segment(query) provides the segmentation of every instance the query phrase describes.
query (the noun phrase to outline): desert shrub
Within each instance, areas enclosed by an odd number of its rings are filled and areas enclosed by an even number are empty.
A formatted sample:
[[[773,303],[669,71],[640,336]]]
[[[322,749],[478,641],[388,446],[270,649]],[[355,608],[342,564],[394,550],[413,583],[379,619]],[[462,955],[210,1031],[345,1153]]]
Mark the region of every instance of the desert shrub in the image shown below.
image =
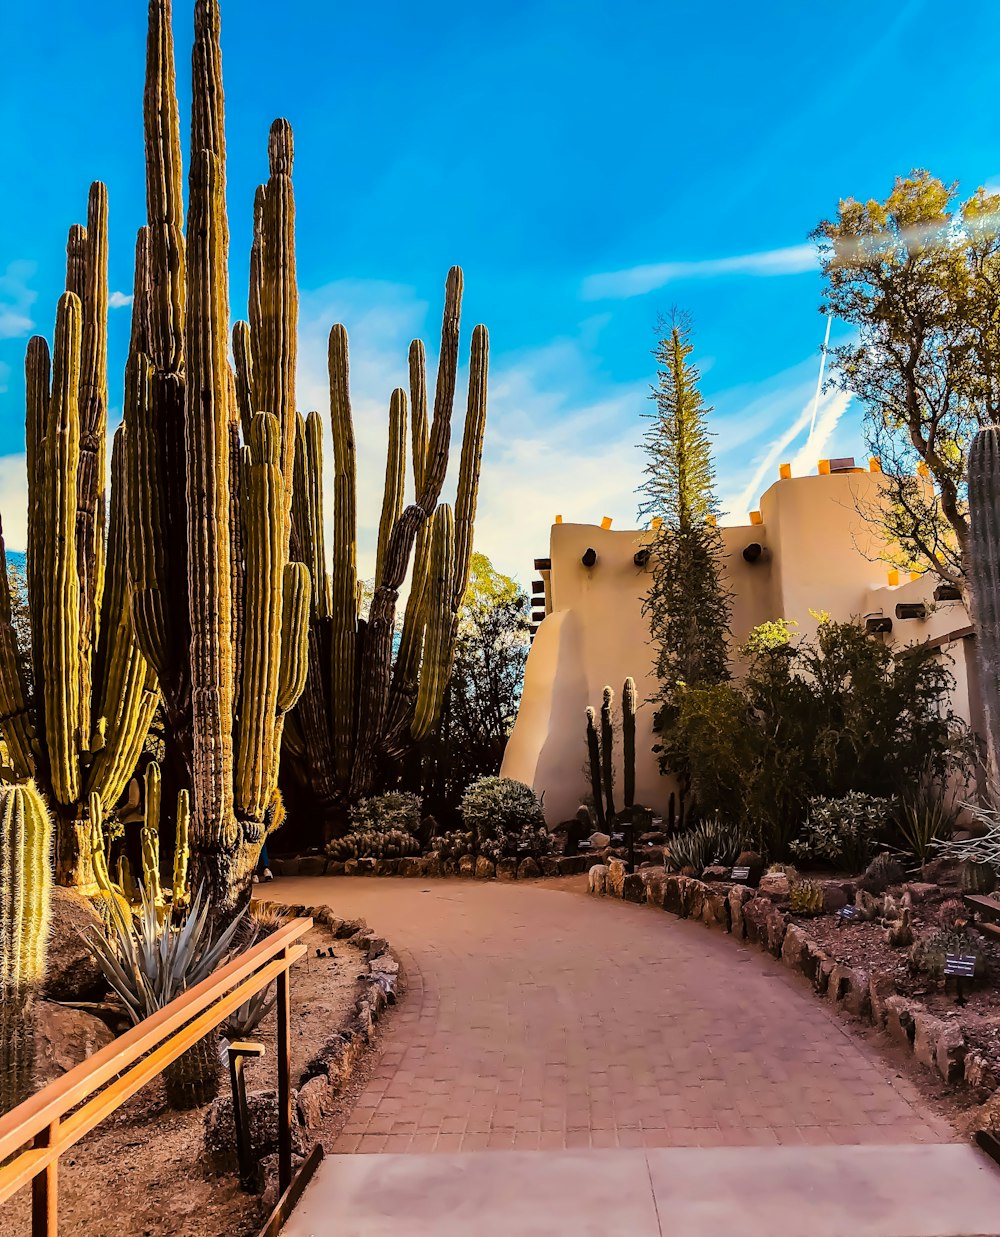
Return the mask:
[[[697,877],[706,867],[717,865],[732,867],[743,850],[745,841],[733,825],[716,816],[701,821],[691,829],[675,835],[670,839],[667,861],[671,868],[678,871],[686,867],[691,867]]]
[[[911,647],[897,652],[870,638],[859,624],[821,620],[815,639],[792,642],[787,624],[773,622],[755,630],[741,650],[746,669],[742,681],[701,688],[680,686],[658,717],[662,768],[688,789],[703,813],[720,812],[739,821],[756,847],[772,859],[786,856],[814,798],[840,799],[853,792],[886,800],[927,778],[940,785],[969,759],[967,728],[946,708],[951,675],[932,650]]]
[[[876,844],[894,810],[893,800],[852,792],[840,798],[815,797],[809,801],[808,815],[799,838],[791,842],[790,849],[795,856],[855,871],[866,868],[872,858]]]
[[[419,832],[422,815],[422,807],[419,795],[408,792],[395,791],[361,799],[351,811],[352,833],[386,833],[394,831],[415,835]]]
[[[529,786],[512,779],[488,776],[478,779],[469,786],[462,799],[461,812],[467,829],[474,833],[478,852],[495,863],[503,858],[527,855],[538,857],[551,852],[553,841],[546,827],[541,803]]]

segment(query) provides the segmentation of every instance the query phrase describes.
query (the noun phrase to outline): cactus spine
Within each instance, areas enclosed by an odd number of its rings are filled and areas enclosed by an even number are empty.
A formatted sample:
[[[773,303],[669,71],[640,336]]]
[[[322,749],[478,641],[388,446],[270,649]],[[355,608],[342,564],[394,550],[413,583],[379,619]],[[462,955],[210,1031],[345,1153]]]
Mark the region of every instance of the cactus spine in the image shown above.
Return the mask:
[[[30,1094],[34,1056],[32,1002],[44,976],[50,916],[52,824],[47,808],[33,783],[0,785],[0,984],[0,1111],[7,1112]]]
[[[994,778],[1000,769],[1000,426],[986,426],[976,433],[969,448],[968,467],[969,538],[967,567],[971,616],[976,629],[975,642],[987,722],[989,756]]]
[[[625,808],[629,810],[634,806],[635,790],[635,738],[636,716],[636,688],[633,678],[627,677],[624,684],[622,696],[622,737],[623,759],[623,796]]]

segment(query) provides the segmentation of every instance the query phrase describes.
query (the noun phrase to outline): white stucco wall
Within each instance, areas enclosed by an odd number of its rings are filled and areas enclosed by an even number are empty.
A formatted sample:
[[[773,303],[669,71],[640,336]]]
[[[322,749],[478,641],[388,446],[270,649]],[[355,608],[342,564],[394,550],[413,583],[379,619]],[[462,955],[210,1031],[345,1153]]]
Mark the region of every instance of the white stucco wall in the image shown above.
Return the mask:
[[[665,814],[672,783],[660,776],[653,748],[654,653],[642,607],[649,584],[648,571],[636,566],[632,557],[650,538],[649,532],[560,523],[552,526],[550,538],[551,569],[546,575],[546,618],[540,623],[528,660],[522,702],[501,772],[533,786],[542,797],[550,825],[572,816],[587,794],[585,711],[588,704],[599,709],[605,683],[614,689],[617,708],[624,679],[631,674],[637,684],[636,800]],[[723,527],[725,582],[733,594],[732,627],[734,647],[742,643],[754,625],[783,617],[797,622],[797,634],[810,637],[816,630],[815,610],[841,621],[883,612],[894,620],[891,642],[938,640],[969,625],[961,602],[935,604],[930,600],[936,581],[929,577],[888,588],[886,566],[876,560],[882,547],[872,526],[860,513],[878,503],[882,476],[860,471],[779,480],[761,498],[762,523]],[[953,708],[976,726],[980,716],[971,663],[971,639],[945,641],[942,652],[957,680]],[[925,600],[931,612],[925,620],[899,620],[894,617],[897,601]],[[742,550],[753,541],[766,548],[756,563],[744,561]],[[597,551],[597,562],[588,569],[580,560],[588,547]]]

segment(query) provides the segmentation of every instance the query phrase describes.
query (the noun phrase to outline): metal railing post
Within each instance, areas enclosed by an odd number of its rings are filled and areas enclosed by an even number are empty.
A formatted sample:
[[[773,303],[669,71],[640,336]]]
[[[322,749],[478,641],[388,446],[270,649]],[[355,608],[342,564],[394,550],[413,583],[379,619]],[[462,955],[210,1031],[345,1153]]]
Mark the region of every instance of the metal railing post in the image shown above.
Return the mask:
[[[292,1115],[290,1039],[289,978],[288,964],[276,978],[278,1097],[279,1136],[278,1141],[279,1169],[279,1194],[283,1195],[290,1186],[292,1178]],[[281,956],[288,961],[287,947]]]
[[[58,1158],[55,1158],[32,1179],[32,1237],[57,1237],[58,1225]],[[34,1140],[34,1147],[50,1147],[58,1139],[59,1123],[57,1118],[48,1127],[37,1134]]]

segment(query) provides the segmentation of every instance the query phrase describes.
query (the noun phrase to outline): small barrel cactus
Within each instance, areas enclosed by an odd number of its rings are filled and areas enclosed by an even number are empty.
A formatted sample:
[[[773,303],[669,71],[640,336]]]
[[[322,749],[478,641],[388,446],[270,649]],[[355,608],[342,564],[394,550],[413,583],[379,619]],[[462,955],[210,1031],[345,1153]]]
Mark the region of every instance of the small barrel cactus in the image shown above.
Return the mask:
[[[997,882],[996,872],[991,864],[968,860],[961,864],[960,873],[961,886],[965,893],[984,894],[992,892],[996,888]]]
[[[818,882],[806,879],[791,882],[789,893],[789,909],[794,914],[806,916],[815,916],[821,914],[824,909],[824,893],[823,886]]]
[[[862,882],[862,889],[871,894],[879,894],[889,887],[895,885],[902,884],[906,878],[904,870],[898,860],[888,852],[881,852],[872,859],[865,872]]]
[[[935,931],[918,937],[911,948],[909,957],[911,969],[932,979],[942,979],[947,955],[972,956],[976,959],[974,977],[977,981],[985,975],[986,960],[978,942],[964,932],[952,929]]]

